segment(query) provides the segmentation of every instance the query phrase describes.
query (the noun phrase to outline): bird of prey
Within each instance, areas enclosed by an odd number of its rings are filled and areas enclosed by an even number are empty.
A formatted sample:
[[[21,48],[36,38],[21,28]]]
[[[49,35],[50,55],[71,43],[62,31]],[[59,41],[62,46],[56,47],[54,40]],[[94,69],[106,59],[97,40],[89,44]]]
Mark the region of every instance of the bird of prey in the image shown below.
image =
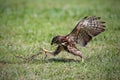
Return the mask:
[[[62,50],[68,51],[67,52],[80,57],[81,58],[83,58],[82,52],[80,51],[79,50],[76,46],[76,44],[78,44],[83,47],[87,45],[87,43],[91,41],[94,36],[96,36],[102,32],[106,31],[105,30],[105,26],[104,23],[106,23],[102,21],[101,22],[100,17],[92,16],[90,17],[85,17],[81,20],[80,20],[73,30],[68,35],[64,36],[56,36],[52,39],[51,44],[51,45],[56,44],[58,45],[55,51],[52,52],[45,49],[41,49],[46,53],[49,53],[55,56],[55,55],[59,54]]]

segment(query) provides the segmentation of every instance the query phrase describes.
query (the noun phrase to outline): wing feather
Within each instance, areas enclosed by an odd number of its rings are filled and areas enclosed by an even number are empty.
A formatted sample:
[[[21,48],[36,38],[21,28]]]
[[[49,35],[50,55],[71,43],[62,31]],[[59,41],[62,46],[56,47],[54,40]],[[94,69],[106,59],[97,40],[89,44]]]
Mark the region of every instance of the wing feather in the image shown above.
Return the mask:
[[[67,35],[71,37],[70,38],[78,44],[79,44],[82,46],[88,45],[87,44],[92,38],[92,37],[96,36],[102,32],[105,31],[105,27],[104,23],[106,22],[100,21],[100,17],[93,16],[91,17],[85,17],[80,21],[78,23],[75,27],[70,34]]]

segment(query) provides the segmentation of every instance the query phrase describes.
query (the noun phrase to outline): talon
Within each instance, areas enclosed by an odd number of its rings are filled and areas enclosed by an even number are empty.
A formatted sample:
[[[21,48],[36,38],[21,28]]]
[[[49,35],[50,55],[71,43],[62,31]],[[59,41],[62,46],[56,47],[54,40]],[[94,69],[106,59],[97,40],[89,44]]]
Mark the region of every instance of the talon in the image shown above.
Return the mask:
[[[40,48],[43,52],[47,53],[48,51],[46,49]]]
[[[54,55],[52,53],[52,52],[49,51],[43,48],[40,48],[45,54],[47,58],[48,54]]]
[[[40,48],[45,54],[45,59],[46,59],[48,55],[46,54],[49,53],[48,50],[41,48]]]

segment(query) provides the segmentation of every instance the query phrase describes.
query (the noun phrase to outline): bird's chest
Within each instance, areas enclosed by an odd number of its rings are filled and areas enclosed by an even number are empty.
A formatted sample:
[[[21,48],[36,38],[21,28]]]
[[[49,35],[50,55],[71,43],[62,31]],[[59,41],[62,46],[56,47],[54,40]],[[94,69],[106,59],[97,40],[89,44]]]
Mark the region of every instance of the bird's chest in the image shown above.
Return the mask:
[[[62,45],[65,51],[70,52],[70,50],[74,48],[75,46],[75,44],[70,43],[66,43]]]
[[[74,42],[75,41],[73,41],[68,37],[67,37],[63,39],[61,44],[64,46],[74,46],[75,45]]]

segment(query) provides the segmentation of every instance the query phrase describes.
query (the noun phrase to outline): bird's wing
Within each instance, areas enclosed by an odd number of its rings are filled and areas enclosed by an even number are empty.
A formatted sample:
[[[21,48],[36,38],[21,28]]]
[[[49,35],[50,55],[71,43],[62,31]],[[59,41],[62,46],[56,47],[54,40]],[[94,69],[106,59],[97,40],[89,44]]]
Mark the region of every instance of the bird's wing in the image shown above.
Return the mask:
[[[100,21],[100,17],[93,16],[91,17],[85,17],[79,22],[78,23],[75,27],[70,34],[66,35],[68,36],[75,42],[78,44],[80,44],[82,46],[86,46],[87,44],[92,38],[93,37],[99,34],[104,31],[105,31],[105,27],[104,23],[106,22]]]

